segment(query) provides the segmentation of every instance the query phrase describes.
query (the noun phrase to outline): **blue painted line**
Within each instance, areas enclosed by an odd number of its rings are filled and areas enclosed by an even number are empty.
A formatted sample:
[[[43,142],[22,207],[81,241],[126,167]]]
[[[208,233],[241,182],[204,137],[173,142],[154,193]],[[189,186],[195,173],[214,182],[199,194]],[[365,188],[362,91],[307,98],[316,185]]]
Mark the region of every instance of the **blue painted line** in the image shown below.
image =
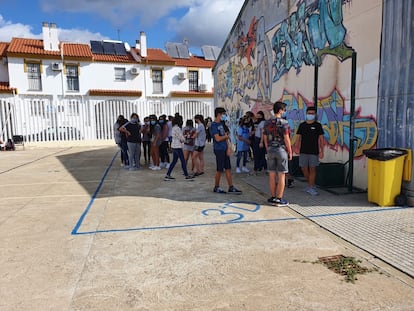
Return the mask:
[[[85,210],[79,219],[72,231],[71,234],[74,235],[78,234],[78,230],[87,214],[92,206],[103,184],[105,179],[109,172],[117,156],[120,151],[118,150],[113,157],[110,163],[106,169],[101,179],[99,184],[89,202]]]

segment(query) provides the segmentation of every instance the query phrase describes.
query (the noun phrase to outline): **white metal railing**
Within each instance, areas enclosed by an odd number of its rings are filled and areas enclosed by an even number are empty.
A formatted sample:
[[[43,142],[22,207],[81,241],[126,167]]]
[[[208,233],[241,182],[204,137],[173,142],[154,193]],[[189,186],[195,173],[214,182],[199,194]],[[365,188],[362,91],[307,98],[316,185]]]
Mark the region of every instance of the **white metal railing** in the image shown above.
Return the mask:
[[[54,100],[49,96],[31,96],[18,95],[0,98],[0,138],[3,142],[14,135],[23,135],[25,142],[86,140],[105,140],[113,138],[113,125],[119,114],[123,114],[127,119],[134,112],[138,113],[142,121],[143,117],[153,114],[158,116],[162,114],[173,115],[178,112],[183,116],[183,120],[193,119],[196,114],[201,114],[205,117],[213,116],[214,110],[213,99],[206,99],[196,100],[192,99],[180,100],[176,99],[132,100],[121,98],[109,98],[99,99],[80,96],[67,97],[63,100]]]

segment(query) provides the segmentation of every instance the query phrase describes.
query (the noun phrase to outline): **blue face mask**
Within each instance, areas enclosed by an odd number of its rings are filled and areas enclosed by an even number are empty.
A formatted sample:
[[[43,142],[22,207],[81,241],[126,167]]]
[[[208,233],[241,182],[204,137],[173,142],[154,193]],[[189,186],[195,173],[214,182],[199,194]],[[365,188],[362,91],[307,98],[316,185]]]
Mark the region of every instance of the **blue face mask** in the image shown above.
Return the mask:
[[[164,120],[159,120],[159,123],[162,124],[164,123]]]
[[[221,121],[225,121],[224,122],[228,121],[228,116],[226,115],[222,115],[221,117]]]
[[[156,121],[151,121],[151,125],[155,125],[156,123]]]
[[[311,121],[315,120],[315,115],[311,114],[306,114],[306,120]]]
[[[287,117],[287,113],[285,110],[282,114],[282,118],[286,118]]]

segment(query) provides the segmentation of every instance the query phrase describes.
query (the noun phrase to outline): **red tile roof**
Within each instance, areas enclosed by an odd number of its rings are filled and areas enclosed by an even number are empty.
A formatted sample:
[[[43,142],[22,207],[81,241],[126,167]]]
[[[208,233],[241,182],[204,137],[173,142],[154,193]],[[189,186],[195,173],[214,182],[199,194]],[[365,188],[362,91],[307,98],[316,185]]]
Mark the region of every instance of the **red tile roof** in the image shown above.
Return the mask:
[[[9,43],[4,42],[0,42],[0,58],[3,57],[7,56],[6,55],[6,51],[9,44]]]
[[[94,61],[105,62],[113,62],[132,63],[137,63],[137,62],[130,53],[127,53],[127,55],[111,55],[97,54],[93,54],[93,59]]]
[[[123,97],[121,96],[128,97],[141,97],[142,95],[142,91],[132,90],[114,90],[94,89],[90,89],[89,91],[89,95],[92,96],[112,96]]]
[[[17,90],[16,88],[12,88],[10,87],[8,82],[0,82],[0,93],[6,93],[13,94],[13,90],[17,95]]]
[[[44,50],[43,44],[42,40],[35,39],[17,38],[13,38],[7,50],[7,54],[16,55],[37,55],[52,58],[61,58],[61,51],[50,51]],[[64,57],[71,58],[81,58],[92,59],[92,54],[89,45],[85,44],[75,43],[63,43],[63,47]],[[62,43],[59,44],[62,46]]]
[[[169,93],[171,97],[187,97],[210,98],[214,97],[214,93],[212,92],[204,92],[186,91],[188,92],[182,91],[173,91]]]
[[[174,59],[176,63],[176,66],[190,67],[209,68],[213,68],[215,64],[215,61],[206,60],[202,57],[198,56],[190,56],[190,58],[188,59]]]
[[[160,49],[152,48],[148,48],[147,51],[147,56],[146,58],[142,58],[142,63],[156,64],[175,65],[175,61],[170,56]],[[140,50],[135,49],[140,56]]]

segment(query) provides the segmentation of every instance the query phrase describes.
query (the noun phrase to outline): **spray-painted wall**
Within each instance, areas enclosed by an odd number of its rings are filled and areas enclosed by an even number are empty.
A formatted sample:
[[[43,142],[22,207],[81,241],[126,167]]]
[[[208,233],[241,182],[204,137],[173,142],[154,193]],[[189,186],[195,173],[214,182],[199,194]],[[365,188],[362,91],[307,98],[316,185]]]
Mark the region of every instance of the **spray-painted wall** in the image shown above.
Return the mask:
[[[228,37],[214,70],[215,86],[215,105],[227,107],[235,127],[238,119],[246,110],[254,111],[263,110],[269,116],[274,102],[279,99],[288,104],[288,120],[292,129],[292,143],[297,141],[295,131],[304,119],[306,107],[314,105],[315,83],[315,66],[318,66],[317,93],[318,120],[323,124],[325,141],[325,156],[322,162],[347,162],[349,158],[350,127],[351,73],[352,64],[351,57],[353,51],[357,52],[357,63],[355,97],[355,127],[354,136],[356,140],[354,151],[354,185],[365,189],[367,185],[367,160],[362,151],[375,147],[378,135],[377,114],[378,85],[380,66],[380,48],[383,4],[381,0],[302,0],[298,1],[274,0],[252,0],[246,1]],[[299,151],[296,143],[294,150]]]

